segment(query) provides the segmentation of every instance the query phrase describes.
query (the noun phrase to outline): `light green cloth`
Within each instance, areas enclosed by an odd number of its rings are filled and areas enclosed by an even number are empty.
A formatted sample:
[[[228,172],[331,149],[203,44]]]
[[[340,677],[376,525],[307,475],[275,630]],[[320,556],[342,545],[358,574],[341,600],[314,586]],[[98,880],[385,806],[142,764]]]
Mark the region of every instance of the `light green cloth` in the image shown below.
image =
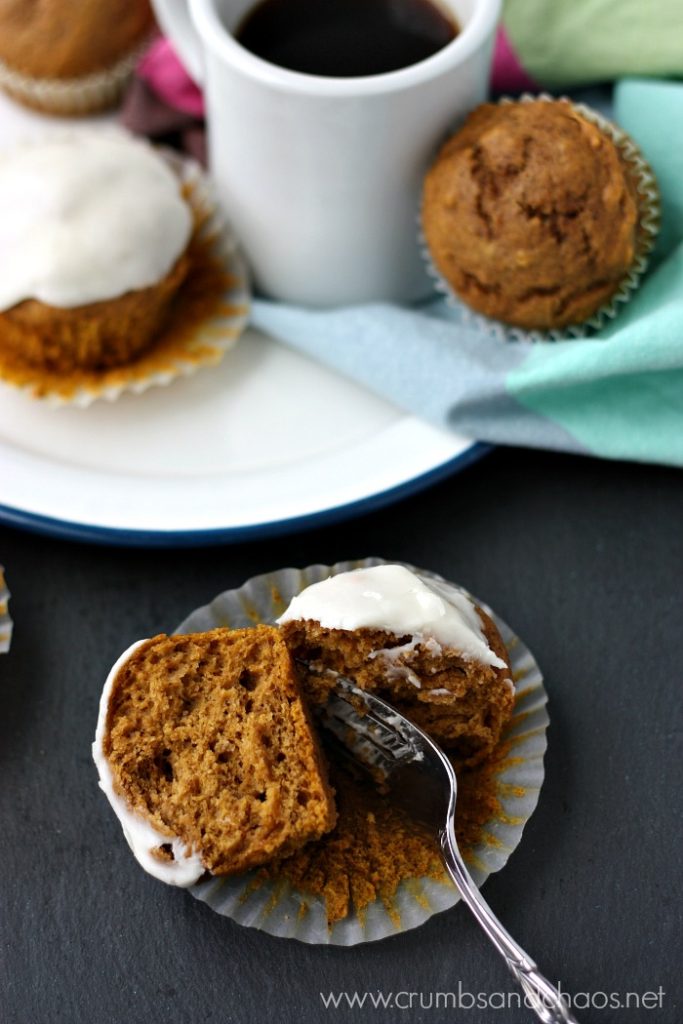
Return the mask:
[[[518,58],[527,72],[542,86],[555,89],[611,80],[630,75],[683,76],[683,0],[505,0],[503,17],[506,30]]]
[[[529,410],[560,425],[588,450],[611,458],[629,458],[683,464],[683,85],[650,81],[627,80],[618,85],[615,92],[615,120],[635,137],[657,173],[661,190],[663,228],[655,256],[655,267],[623,312],[593,340],[533,346],[524,362],[507,376],[507,392]]]

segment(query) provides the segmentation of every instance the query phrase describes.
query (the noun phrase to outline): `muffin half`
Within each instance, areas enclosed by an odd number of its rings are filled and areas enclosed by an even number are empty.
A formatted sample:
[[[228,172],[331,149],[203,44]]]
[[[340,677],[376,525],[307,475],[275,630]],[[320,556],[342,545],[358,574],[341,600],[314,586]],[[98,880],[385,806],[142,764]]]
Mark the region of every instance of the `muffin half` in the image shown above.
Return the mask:
[[[278,621],[286,641],[303,674],[305,691],[313,702],[324,703],[337,675],[347,676],[358,686],[378,694],[426,731],[449,752],[459,767],[478,764],[491,753],[512,713],[515,699],[507,652],[492,619],[463,592],[439,579],[421,577],[402,566],[389,564],[342,573],[308,587],[294,599]]]
[[[116,813],[135,856],[148,872],[174,885],[191,885],[206,871],[219,875],[238,873],[294,851],[333,828],[336,818],[332,793],[287,647],[275,627],[234,630],[219,629],[185,636],[158,636],[131,647],[113,667],[103,691],[93,753],[102,787]]]

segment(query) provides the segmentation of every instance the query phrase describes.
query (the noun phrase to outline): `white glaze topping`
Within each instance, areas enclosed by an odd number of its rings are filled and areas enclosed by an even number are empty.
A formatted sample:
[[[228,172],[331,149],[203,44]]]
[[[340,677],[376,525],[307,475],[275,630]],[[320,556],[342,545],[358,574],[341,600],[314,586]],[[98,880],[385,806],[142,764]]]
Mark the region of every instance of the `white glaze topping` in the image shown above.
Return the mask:
[[[400,636],[407,635],[413,638],[407,646],[423,643],[437,653],[434,644],[456,649],[465,658],[482,664],[500,668],[508,667],[488,645],[477,610],[466,594],[446,582],[419,576],[400,565],[381,565],[338,574],[310,586],[294,597],[277,623],[306,619],[319,622],[324,628],[350,630],[365,628],[384,630]],[[373,652],[385,658],[405,648]]]
[[[114,682],[121,668],[146,640],[141,640],[131,645],[114,664],[106,680],[100,701],[98,721],[92,752],[99,776],[99,784],[121,824],[127,841],[136,859],[147,872],[160,880],[177,886],[186,887],[195,883],[206,870],[198,854],[192,852],[183,841],[176,837],[171,837],[156,830],[147,819],[135,811],[115,789],[111,768],[103,750],[103,742],[106,731],[108,707]],[[151,851],[163,844],[171,847],[174,859],[167,861],[155,857]]]
[[[24,145],[0,154],[0,309],[7,309],[26,299],[36,299],[53,306],[66,308],[118,297],[131,290],[148,287],[163,279],[186,247],[192,231],[192,213],[181,195],[177,176],[149,145],[114,129],[89,132],[75,132],[69,137]]]

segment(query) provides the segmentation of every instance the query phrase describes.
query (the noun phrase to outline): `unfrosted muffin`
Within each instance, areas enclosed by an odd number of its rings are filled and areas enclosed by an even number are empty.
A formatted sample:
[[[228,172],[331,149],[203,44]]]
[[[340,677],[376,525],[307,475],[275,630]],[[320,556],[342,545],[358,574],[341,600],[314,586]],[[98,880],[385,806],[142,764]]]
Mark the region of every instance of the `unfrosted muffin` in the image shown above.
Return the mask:
[[[480,763],[491,753],[513,711],[514,692],[507,653],[493,621],[462,591],[438,579],[419,576],[401,565],[381,565],[338,574],[311,586],[295,597],[278,621],[295,660],[302,665],[305,691],[313,702],[324,702],[337,674],[349,677],[361,688],[378,694],[426,731],[449,752],[461,767]]]
[[[136,55],[153,29],[154,19],[148,0],[0,0],[0,85],[14,98],[28,106],[50,113],[69,115],[82,115],[105,109],[117,102],[132,71]]]
[[[80,132],[60,139],[25,145],[0,155],[0,347],[34,366],[64,373],[74,368],[100,370],[127,363],[149,346],[163,326],[171,302],[189,271],[188,248],[193,229],[193,213],[170,166],[147,144],[120,132]]]
[[[232,631],[223,629],[183,636],[159,636],[132,646],[114,666],[104,687],[93,753],[103,788],[122,825],[135,857],[148,872],[172,885],[192,885],[206,870],[219,876],[237,873],[293,852],[332,828],[336,819],[333,798],[290,655],[277,628],[267,626]]]
[[[640,215],[634,175],[612,140],[566,100],[484,104],[473,111],[463,126],[445,145],[425,178],[423,199],[423,230],[435,267],[464,303],[486,316],[525,329],[551,330],[585,322],[618,291],[636,259]]]

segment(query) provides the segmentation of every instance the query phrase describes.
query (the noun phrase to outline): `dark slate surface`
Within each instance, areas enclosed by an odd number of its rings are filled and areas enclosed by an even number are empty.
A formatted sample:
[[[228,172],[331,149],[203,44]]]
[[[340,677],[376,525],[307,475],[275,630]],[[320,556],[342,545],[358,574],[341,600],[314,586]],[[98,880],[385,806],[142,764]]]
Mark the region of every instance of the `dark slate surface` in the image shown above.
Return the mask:
[[[501,450],[426,494],[354,522],[287,538],[209,550],[146,553],[82,546],[0,529],[0,560],[6,565],[16,629],[11,654],[0,658],[0,1021],[4,1024],[132,1024],[390,1021],[472,1023],[532,1020],[531,1014],[512,1009],[426,1009],[435,992],[506,993],[514,986],[464,908],[459,907],[398,938],[349,950],[309,947],[238,927],[191,898],[146,876],[130,857],[119,827],[96,786],[90,751],[101,684],[113,660],[133,639],[171,628],[193,608],[256,573],[283,566],[377,554],[439,570],[483,597],[524,637],[545,670],[552,711],[546,779],[537,810],[506,869],[486,883],[485,894],[513,934],[568,991],[601,994],[665,990],[662,1008],[577,1010],[580,1021],[677,1024],[683,1017],[680,980],[681,782],[681,579],[683,568],[683,475],[670,470]],[[413,1002],[413,1009],[324,1009],[319,993],[366,991]]]

